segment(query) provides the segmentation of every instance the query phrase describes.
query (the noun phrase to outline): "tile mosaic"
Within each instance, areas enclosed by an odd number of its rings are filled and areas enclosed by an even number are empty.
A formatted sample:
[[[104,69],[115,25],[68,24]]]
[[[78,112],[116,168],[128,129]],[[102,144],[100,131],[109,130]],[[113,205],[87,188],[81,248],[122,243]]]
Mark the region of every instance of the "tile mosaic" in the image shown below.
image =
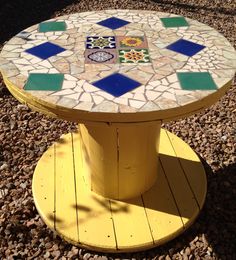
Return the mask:
[[[69,98],[63,97],[57,102],[57,105],[65,107],[72,108],[76,106],[77,104],[78,106],[79,101],[74,100]]]
[[[50,91],[56,91],[61,90],[64,77],[64,75],[62,74],[49,74],[37,73],[33,73],[29,75],[28,79],[24,88],[26,90],[31,90]]]
[[[182,89],[187,90],[213,90],[217,89],[217,87],[209,72],[178,72],[177,75],[178,78]]]
[[[160,110],[160,107],[158,105],[151,101],[149,101],[142,107],[141,107],[140,111],[155,111]]]
[[[166,47],[169,50],[171,50],[175,52],[183,54],[190,57],[194,55],[199,52],[205,48],[205,46],[183,39],[181,39],[171,44]]]
[[[82,93],[73,93],[75,94],[67,95],[66,94],[66,98],[69,98],[74,100],[78,100],[81,94]]]
[[[66,80],[63,82],[62,89],[72,89],[76,87],[76,83],[77,82],[73,81]]]
[[[96,105],[100,104],[104,99],[103,97],[99,96],[93,95],[93,99]]]
[[[150,90],[148,90],[147,92],[146,90],[146,95],[148,100],[152,101],[158,98],[162,93]]]
[[[86,50],[85,53],[85,63],[88,64],[113,64],[117,62],[117,54],[116,50],[109,49],[101,50],[95,49],[93,50]]]
[[[58,94],[53,96],[51,91],[41,90],[26,90],[38,97],[53,103],[59,102],[61,105],[88,111],[104,111],[126,113],[131,113],[139,111],[151,111],[181,106],[195,101],[207,96],[228,83],[233,76],[236,65],[235,51],[224,37],[211,28],[190,19],[186,21],[183,17],[154,12],[112,10],[107,12],[102,11],[70,15],[57,19],[51,20],[50,23],[65,22],[67,26],[66,31],[47,31],[43,33],[38,32],[38,25],[25,29],[30,34],[28,40],[24,31],[12,39],[4,46],[1,54],[0,63],[1,68],[12,81],[16,83],[19,88],[24,88],[26,80],[32,72],[56,74],[61,73],[65,75],[61,90],[52,91]],[[139,86],[117,97],[91,84],[91,82],[97,82],[116,73],[138,81]],[[181,73],[186,72],[203,73],[210,72],[216,87],[206,84],[210,90],[200,89],[198,83],[190,84],[198,90],[185,90],[177,76],[176,72]],[[148,49],[150,62],[135,62],[129,63],[119,62],[119,50],[133,50]],[[45,59],[24,51],[48,42],[62,47],[67,50]],[[176,51],[166,48],[179,41],[183,41],[180,45],[180,51]],[[89,52],[102,51],[95,55],[91,56],[94,61],[86,60],[85,50]],[[122,21],[126,21],[124,25],[116,23],[111,25],[116,16]],[[86,48],[85,42],[88,36],[93,39],[94,43],[90,40],[89,46],[94,48]],[[104,52],[116,55],[117,63],[112,57],[111,61]],[[108,27],[98,24],[108,20]],[[108,36],[113,40],[106,45]],[[114,87],[112,79],[109,84]],[[142,105],[135,102],[146,102]],[[198,50],[199,44],[202,49],[203,51]],[[112,18],[109,25],[108,17]],[[113,31],[109,26],[115,26]],[[80,100],[81,96],[87,102]],[[203,81],[199,77],[197,81]],[[134,107],[130,105],[134,101]]]
[[[109,92],[101,91],[97,91],[96,94],[100,96],[101,96],[107,100],[111,100],[110,101],[114,100],[114,96],[113,95],[108,93]]]
[[[147,41],[145,36],[118,36],[117,39],[117,43],[119,48],[139,48],[137,49],[144,48],[148,48],[148,46]]]
[[[119,50],[119,59],[120,63],[148,63],[152,62],[150,60],[148,49],[123,49]]]
[[[124,105],[128,105],[128,99],[126,98],[120,97],[118,97],[116,98],[112,101],[118,104]]]
[[[76,93],[72,90],[70,89],[61,89],[63,90],[57,91],[56,92],[52,94],[52,96],[56,95],[60,96],[64,96],[74,94]]]
[[[133,100],[129,100],[129,102],[130,106],[138,109],[142,107],[145,103],[144,101]]]
[[[105,20],[98,22],[97,24],[107,27],[113,30],[117,29],[126,25],[130,23],[130,22],[127,21],[119,18],[114,17],[110,17],[112,18],[109,18]]]
[[[94,104],[93,102],[80,102],[76,107],[75,105],[74,109],[82,110],[89,111],[91,110]]]
[[[88,36],[86,40],[86,48],[89,49],[112,49],[116,48],[116,41],[114,36]]]
[[[109,112],[114,113],[118,112],[118,105],[110,101],[105,101],[100,104],[96,106],[92,109],[92,111],[97,112]]]
[[[27,49],[24,51],[35,56],[42,59],[46,59],[50,57],[58,54],[64,51],[65,51],[65,49],[55,44],[49,42],[45,42],[47,43],[44,43],[29,49]]]
[[[185,18],[181,16],[177,17],[172,17],[160,18],[161,21],[164,26],[164,27],[168,28],[179,27],[184,27],[189,26],[189,25]]]
[[[115,73],[98,81],[91,83],[95,86],[103,90],[116,97],[118,97],[136,88],[141,85],[140,83],[119,73]]]
[[[83,86],[83,88],[86,92],[91,93],[89,92],[94,92],[98,90],[99,90],[99,89],[90,84],[86,82],[85,82]]]
[[[23,39],[27,39],[26,40],[30,38],[28,37],[32,34],[31,33],[26,31],[22,31],[15,36]]]

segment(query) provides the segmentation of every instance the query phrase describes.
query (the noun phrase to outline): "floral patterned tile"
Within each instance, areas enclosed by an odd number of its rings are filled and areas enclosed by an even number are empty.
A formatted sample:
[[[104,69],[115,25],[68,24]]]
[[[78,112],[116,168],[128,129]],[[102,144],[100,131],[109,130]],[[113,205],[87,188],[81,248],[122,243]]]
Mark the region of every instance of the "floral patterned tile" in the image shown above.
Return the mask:
[[[117,39],[117,44],[118,48],[139,48],[137,49],[144,48],[148,48],[148,46],[147,41],[145,36],[118,36]]]
[[[148,49],[122,49],[120,50],[119,51],[119,59],[120,63],[150,63],[150,58]]]

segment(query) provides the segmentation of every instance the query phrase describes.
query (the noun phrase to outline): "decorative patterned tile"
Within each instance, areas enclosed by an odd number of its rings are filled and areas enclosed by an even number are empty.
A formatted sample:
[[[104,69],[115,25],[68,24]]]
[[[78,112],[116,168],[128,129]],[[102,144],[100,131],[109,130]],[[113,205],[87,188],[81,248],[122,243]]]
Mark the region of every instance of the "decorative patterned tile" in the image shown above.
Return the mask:
[[[142,84],[138,82],[119,73],[115,73],[98,81],[91,83],[95,86],[103,90],[116,97],[118,97],[140,86]]]
[[[217,88],[217,87],[209,72],[178,72],[177,75],[180,82],[181,88],[185,90],[216,90]]]
[[[61,90],[64,78],[64,75],[62,74],[51,74],[37,73],[33,73],[29,75],[28,79],[24,88],[25,90],[50,91],[57,91]]]
[[[55,44],[48,42],[41,44],[26,50],[24,51],[42,59],[46,59],[50,57],[58,54],[64,51],[65,51],[65,49]]]
[[[122,49],[124,50],[119,50],[119,59],[120,63],[149,63],[150,61],[150,59],[148,49]]]
[[[184,27],[189,26],[189,25],[185,18],[181,16],[177,17],[172,17],[160,18],[160,19],[162,22],[164,26],[164,27],[168,28],[177,27]]]
[[[49,22],[44,22],[39,24],[39,29],[38,27],[39,32],[45,32],[62,31],[66,31],[66,23],[64,22],[56,22],[53,21]]]
[[[116,63],[117,59],[117,54],[115,50],[107,50],[109,49],[104,50],[100,50],[94,49],[96,50],[86,50],[85,53],[85,63],[88,64],[112,64]]]
[[[148,46],[147,42],[146,37],[142,36],[118,36],[117,39],[118,47],[121,48],[148,48]]]
[[[117,29],[126,25],[130,23],[131,22],[129,22],[125,20],[114,17],[112,17],[97,23],[98,24],[109,28],[113,30]]]
[[[179,53],[183,54],[190,57],[201,51],[201,50],[205,48],[205,46],[183,39],[181,39],[171,44],[166,47],[168,49],[176,52]]]
[[[115,37],[113,36],[88,36],[86,42],[86,48],[89,49],[112,49],[116,48],[116,44]]]

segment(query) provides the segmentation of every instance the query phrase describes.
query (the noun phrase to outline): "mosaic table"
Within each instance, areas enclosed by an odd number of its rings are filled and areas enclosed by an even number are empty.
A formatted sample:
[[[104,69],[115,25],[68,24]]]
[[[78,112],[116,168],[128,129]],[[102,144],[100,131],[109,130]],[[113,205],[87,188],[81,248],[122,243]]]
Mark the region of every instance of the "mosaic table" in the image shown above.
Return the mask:
[[[190,115],[216,102],[230,86],[236,69],[236,53],[232,46],[219,32],[208,26],[191,19],[171,14],[148,11],[120,10],[108,10],[72,14],[56,18],[30,27],[16,35],[3,47],[0,57],[0,69],[7,87],[16,98],[34,109],[58,118],[79,122],[79,131],[65,135],[45,152],[36,167],[33,179],[33,194],[36,206],[41,216],[48,226],[71,243],[95,250],[115,252],[144,250],[164,243],[180,234],[193,223],[203,206],[206,193],[206,178],[204,169],[198,157],[190,147],[176,136],[161,128],[161,123]]]

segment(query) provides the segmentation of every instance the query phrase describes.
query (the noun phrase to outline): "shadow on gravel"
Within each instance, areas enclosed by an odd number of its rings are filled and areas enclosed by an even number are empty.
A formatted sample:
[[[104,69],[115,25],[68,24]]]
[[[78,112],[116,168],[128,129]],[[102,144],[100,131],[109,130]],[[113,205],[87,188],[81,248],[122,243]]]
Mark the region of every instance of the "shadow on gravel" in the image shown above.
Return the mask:
[[[160,5],[160,6],[164,5],[168,5],[181,9],[185,10],[187,9],[188,11],[195,12],[203,11],[216,12],[220,14],[229,15],[235,16],[235,9],[228,9],[222,6],[218,7],[213,7],[205,5],[199,5],[196,0],[196,2],[195,4],[189,3],[180,3],[180,1],[176,2],[172,0],[151,0],[154,2]]]
[[[1,34],[0,41],[0,46],[6,41],[8,40],[16,34],[26,28],[40,22],[51,18],[55,16],[55,12],[61,10],[74,2],[78,2],[79,1],[70,0],[58,1],[54,0],[50,1],[38,0],[39,1],[27,0],[23,1],[19,0],[10,1],[6,0],[1,0],[0,7],[0,30]]]
[[[236,199],[236,162],[220,170],[215,173],[209,172],[209,169],[207,167],[208,187],[208,191],[206,200],[205,207],[199,220],[200,227],[202,232],[206,233],[206,238],[212,246],[214,251],[220,259],[236,259]]]

